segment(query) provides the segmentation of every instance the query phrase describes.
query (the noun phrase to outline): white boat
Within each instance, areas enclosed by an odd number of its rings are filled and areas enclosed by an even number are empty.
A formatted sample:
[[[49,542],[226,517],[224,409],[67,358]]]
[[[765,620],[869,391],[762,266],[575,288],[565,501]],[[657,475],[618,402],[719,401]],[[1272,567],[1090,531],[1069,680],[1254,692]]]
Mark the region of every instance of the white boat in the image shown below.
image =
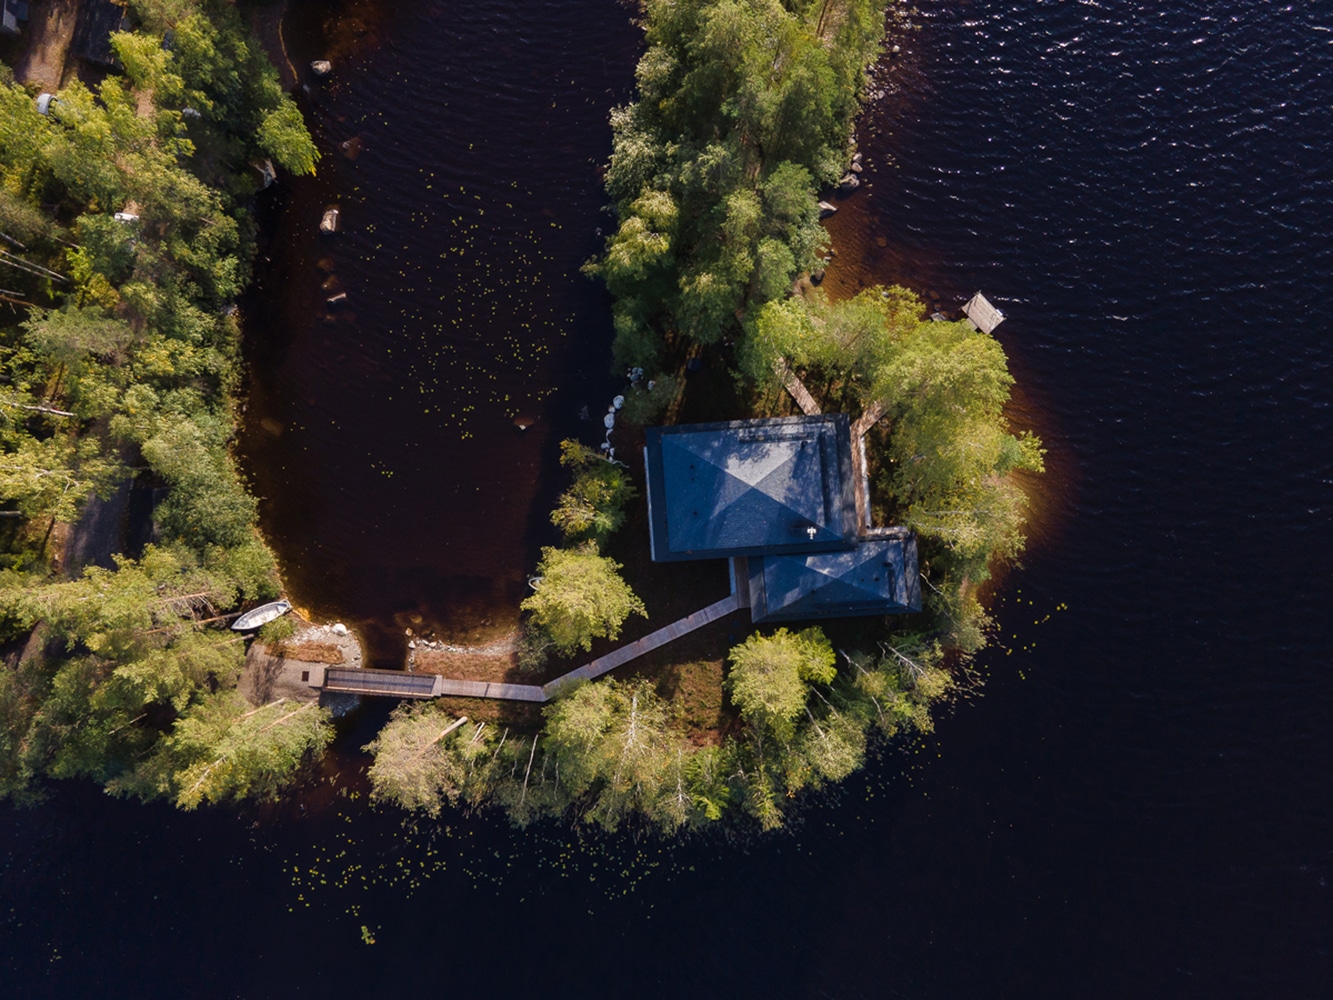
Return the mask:
[[[260,606],[244,614],[235,620],[231,626],[231,630],[242,631],[253,631],[265,624],[286,614],[292,610],[292,606],[287,600],[278,600]]]

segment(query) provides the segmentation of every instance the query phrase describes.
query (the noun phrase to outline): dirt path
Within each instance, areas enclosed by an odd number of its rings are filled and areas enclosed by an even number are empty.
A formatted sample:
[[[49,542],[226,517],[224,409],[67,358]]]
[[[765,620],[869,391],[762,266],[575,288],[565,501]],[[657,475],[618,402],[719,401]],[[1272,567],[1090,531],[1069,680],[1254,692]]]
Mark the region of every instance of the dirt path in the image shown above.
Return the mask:
[[[31,6],[32,16],[28,24],[29,41],[26,49],[16,62],[14,69],[16,79],[22,83],[34,83],[51,92],[58,91],[64,78],[67,55],[77,21],[79,0],[51,0],[51,3]]]

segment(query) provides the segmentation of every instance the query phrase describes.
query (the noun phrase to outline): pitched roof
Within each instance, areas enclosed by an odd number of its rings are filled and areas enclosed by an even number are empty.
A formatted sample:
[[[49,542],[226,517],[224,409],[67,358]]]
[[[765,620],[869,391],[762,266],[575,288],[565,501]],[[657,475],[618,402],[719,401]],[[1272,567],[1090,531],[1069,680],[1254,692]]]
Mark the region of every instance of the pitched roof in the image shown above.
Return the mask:
[[[849,424],[846,414],[799,417],[648,428],[645,451],[653,560],[664,561],[848,548],[855,544],[856,527]]]
[[[921,594],[915,537],[905,531],[898,537],[865,541],[850,551],[772,556],[749,560],[749,581],[752,618],[754,622],[914,612],[921,610]]]

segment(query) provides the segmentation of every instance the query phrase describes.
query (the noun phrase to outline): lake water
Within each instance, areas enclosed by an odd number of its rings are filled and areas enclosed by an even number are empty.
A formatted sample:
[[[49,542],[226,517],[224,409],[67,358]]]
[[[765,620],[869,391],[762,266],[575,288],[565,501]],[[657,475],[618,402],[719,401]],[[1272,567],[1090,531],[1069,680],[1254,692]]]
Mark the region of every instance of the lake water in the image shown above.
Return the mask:
[[[521,836],[484,817],[413,829],[344,797],[242,819],[119,803],[75,785],[35,812],[0,811],[0,981],[13,997],[396,997],[415,994],[856,997],[1306,997],[1333,991],[1333,688],[1327,628],[1333,546],[1333,381],[1323,312],[1333,270],[1333,12],[1325,4],[996,2],[925,3],[860,130],[869,182],[834,218],[832,285],[898,279],[953,306],[979,287],[1009,315],[999,332],[1023,388],[1016,416],[1039,429],[1052,450],[1029,555],[996,596],[1003,643],[983,657],[985,691],[944,717],[922,745],[885,756],[779,836],[667,846],[538,830]],[[616,3],[342,7],[340,70],[314,109],[323,142],[364,137],[358,160],[327,160],[318,180],[285,193],[253,351],[257,378],[246,451],[297,596],[327,613],[364,617],[388,657],[406,614],[439,620],[448,588],[481,589],[468,629],[502,606],[536,543],[555,480],[548,453],[603,387],[607,316],[597,289],[571,277],[603,226],[595,167],[607,154],[606,108],[628,92],[638,39]],[[320,257],[331,257],[356,318],[320,319]],[[510,469],[473,497],[448,492],[455,467]],[[348,232],[321,248],[312,228],[325,203],[345,206]],[[294,51],[314,45],[322,4],[288,21]],[[516,347],[495,338],[525,321],[546,332]],[[472,224],[461,255],[439,233]],[[513,407],[541,418],[525,433],[510,426]]]

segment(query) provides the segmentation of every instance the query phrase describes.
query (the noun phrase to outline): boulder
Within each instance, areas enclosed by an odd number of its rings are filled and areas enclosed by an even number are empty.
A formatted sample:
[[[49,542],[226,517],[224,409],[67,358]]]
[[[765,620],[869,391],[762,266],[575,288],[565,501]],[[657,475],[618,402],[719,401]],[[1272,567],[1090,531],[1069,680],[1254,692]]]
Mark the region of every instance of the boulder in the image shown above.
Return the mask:
[[[835,214],[838,210],[836,206],[826,201],[819,201],[818,206],[820,219],[829,217]]]
[[[312,71],[315,75],[320,77],[327,76],[332,70],[332,65],[330,61],[322,59],[312,61],[310,65]]]
[[[861,182],[858,176],[854,173],[849,172],[842,177],[839,182],[839,189],[840,193],[848,194],[859,188]]]

